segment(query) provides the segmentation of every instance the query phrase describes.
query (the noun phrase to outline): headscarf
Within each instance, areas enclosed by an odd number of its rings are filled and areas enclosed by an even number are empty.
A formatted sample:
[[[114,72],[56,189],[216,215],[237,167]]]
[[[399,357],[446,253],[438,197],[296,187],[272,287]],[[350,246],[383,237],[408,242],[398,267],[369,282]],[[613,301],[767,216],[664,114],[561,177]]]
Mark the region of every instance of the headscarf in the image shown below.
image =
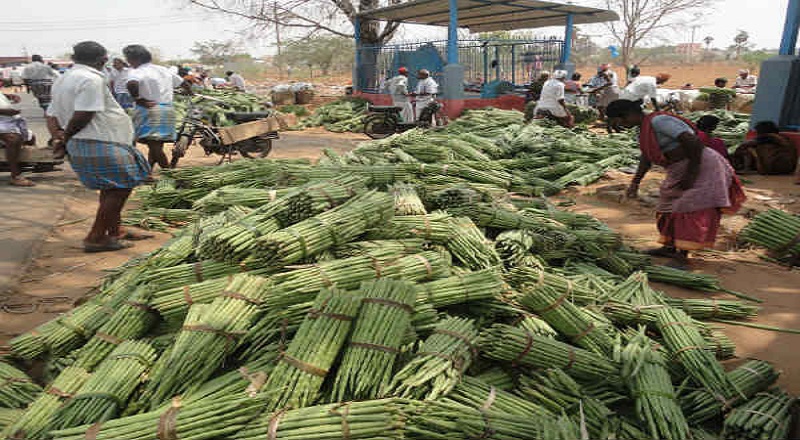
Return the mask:
[[[553,73],[552,77],[555,79],[566,79],[568,75],[568,72],[565,70],[555,70]]]
[[[649,162],[662,166],[668,165],[667,160],[662,152],[652,125],[652,119],[657,116],[664,115],[675,117],[683,121],[693,129],[696,134],[697,127],[689,120],[674,114],[666,112],[656,111],[645,116],[641,126],[639,137],[639,143],[642,154]]]

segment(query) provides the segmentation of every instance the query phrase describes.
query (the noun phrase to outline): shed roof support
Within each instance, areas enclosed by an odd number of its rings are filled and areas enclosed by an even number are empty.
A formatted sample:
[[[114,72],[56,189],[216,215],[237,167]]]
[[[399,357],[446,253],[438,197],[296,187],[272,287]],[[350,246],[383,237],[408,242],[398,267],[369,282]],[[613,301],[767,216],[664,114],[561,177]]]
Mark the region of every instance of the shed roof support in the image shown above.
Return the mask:
[[[566,15],[565,35],[564,38],[564,44],[560,61],[562,65],[568,63],[571,57],[571,53],[572,43],[574,31],[574,17],[572,13]]]
[[[449,22],[448,35],[447,58],[447,64],[459,64],[458,49],[458,0],[449,0]]]
[[[795,55],[798,37],[798,28],[800,28],[800,0],[789,0],[784,28],[779,53],[781,55]]]

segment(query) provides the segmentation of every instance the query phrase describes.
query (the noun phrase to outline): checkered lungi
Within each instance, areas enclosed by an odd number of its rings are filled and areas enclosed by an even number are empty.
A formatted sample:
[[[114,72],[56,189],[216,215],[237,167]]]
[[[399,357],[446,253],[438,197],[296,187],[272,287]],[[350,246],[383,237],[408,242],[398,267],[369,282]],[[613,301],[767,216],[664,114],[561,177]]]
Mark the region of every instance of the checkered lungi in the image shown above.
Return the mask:
[[[99,190],[106,189],[128,189],[133,188],[145,182],[150,173],[150,167],[144,156],[131,145],[122,144],[113,142],[84,139],[72,139],[68,142],[67,149],[71,165],[81,181],[87,188]]]
[[[135,137],[137,141],[145,141],[150,140],[155,141],[174,142],[176,137],[176,114],[173,105],[162,103],[150,108],[138,105],[132,109],[132,117],[135,129]]]
[[[52,99],[51,96],[51,91],[53,80],[49,79],[42,79],[40,80],[29,80],[31,92],[37,100],[41,108],[47,109]]]
[[[124,109],[129,109],[134,107],[134,101],[132,97],[129,93],[125,92],[115,92],[114,97],[118,104]]]

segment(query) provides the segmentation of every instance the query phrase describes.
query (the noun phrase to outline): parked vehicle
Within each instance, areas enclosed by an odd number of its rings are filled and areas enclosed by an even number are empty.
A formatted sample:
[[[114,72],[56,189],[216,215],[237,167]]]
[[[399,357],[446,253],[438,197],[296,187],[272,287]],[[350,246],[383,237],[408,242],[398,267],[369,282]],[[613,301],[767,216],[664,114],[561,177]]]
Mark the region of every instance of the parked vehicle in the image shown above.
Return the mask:
[[[387,137],[393,134],[403,132],[418,127],[429,128],[433,126],[444,126],[450,121],[444,113],[444,106],[440,101],[434,100],[421,110],[416,121],[409,123],[401,122],[401,108],[393,106],[368,106],[368,113],[365,117],[364,122],[364,133],[373,139],[379,139]]]
[[[273,140],[279,139],[278,131],[270,131],[255,133],[245,139],[233,142],[227,141],[221,133],[227,128],[218,126],[213,119],[201,109],[194,106],[194,100],[190,98],[185,116],[177,132],[176,141],[172,150],[171,166],[175,168],[180,158],[184,156],[189,147],[197,140],[207,156],[214,154],[221,155],[219,163],[230,160],[235,153],[247,158],[264,158],[271,152]],[[274,111],[266,111],[262,112],[228,112],[224,114],[227,120],[240,124],[257,121],[274,115]],[[228,107],[223,101],[208,97],[203,97],[202,99],[217,101],[217,105],[224,108]]]

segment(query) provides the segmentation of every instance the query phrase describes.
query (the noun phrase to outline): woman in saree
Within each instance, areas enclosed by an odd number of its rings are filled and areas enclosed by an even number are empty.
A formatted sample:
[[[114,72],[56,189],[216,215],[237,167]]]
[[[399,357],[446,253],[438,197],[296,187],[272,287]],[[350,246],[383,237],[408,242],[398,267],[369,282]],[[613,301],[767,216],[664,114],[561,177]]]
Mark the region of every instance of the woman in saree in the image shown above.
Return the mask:
[[[662,247],[648,252],[652,255],[673,258],[678,263],[676,267],[686,268],[689,252],[713,247],[719,228],[722,214],[736,213],[745,199],[743,189],[733,169],[721,155],[712,149],[706,147],[696,134],[697,130],[691,122],[673,114],[661,112],[656,112],[645,115],[639,103],[628,100],[618,100],[609,104],[606,113],[611,123],[626,127],[640,127],[639,142],[641,153],[640,163],[626,195],[632,198],[637,197],[640,182],[654,163],[665,168],[668,177],[661,184],[657,212],[657,223]]]

